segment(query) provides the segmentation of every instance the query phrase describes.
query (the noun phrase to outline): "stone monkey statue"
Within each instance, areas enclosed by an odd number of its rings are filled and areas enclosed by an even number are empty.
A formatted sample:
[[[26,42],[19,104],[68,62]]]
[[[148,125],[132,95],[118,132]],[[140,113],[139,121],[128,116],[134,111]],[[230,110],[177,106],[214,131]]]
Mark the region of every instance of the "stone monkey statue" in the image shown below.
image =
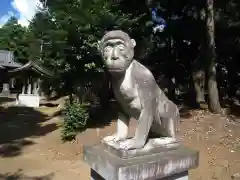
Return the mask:
[[[103,139],[106,142],[112,141],[120,144],[120,149],[138,149],[143,148],[147,140],[149,133],[153,132],[160,137],[162,136],[166,137],[163,142],[164,144],[176,141],[175,136],[177,125],[179,121],[179,111],[177,106],[167,98],[163,91],[159,88],[152,73],[144,66],[135,60],[134,59],[134,48],[136,44],[135,40],[130,38],[127,33],[119,30],[116,30],[107,32],[99,43],[99,50],[101,53],[104,63],[111,75],[111,80],[114,94],[117,101],[120,105],[122,111],[119,114],[117,122],[117,131],[114,135],[108,136]],[[138,121],[134,137],[127,140],[129,121],[131,117],[137,119]]]

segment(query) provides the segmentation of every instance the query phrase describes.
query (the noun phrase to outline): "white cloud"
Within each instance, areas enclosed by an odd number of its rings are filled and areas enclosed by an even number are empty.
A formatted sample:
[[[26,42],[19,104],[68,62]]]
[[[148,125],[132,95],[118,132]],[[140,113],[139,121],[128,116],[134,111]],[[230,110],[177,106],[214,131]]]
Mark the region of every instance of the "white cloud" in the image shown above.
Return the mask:
[[[9,12],[1,17],[0,18],[0,27],[2,27],[13,15],[14,17],[14,13],[11,11],[9,11]]]
[[[20,16],[18,22],[20,24],[24,26],[28,26],[29,22],[29,20],[30,22],[41,5],[40,1],[38,0],[13,0],[11,3],[12,7],[18,12]]]

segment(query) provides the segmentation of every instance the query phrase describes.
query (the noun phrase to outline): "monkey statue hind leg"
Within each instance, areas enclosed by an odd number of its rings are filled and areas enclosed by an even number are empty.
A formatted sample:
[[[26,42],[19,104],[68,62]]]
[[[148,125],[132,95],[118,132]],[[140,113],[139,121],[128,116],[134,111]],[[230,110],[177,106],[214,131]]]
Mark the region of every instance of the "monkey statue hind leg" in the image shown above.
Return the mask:
[[[157,144],[166,144],[173,143],[177,142],[176,134],[179,123],[180,117],[178,108],[174,103],[169,100],[164,101],[164,105],[160,103],[156,113],[157,113],[156,117],[155,118],[150,131],[156,134],[155,137],[157,136],[162,137],[157,139]]]

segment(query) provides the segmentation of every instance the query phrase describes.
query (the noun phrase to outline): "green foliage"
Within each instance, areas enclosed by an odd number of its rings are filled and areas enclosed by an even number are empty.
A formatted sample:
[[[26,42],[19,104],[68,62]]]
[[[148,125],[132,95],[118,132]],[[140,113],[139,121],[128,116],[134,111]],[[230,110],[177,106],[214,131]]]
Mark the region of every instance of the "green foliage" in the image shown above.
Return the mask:
[[[64,141],[71,140],[75,138],[76,134],[82,131],[86,128],[87,122],[89,119],[88,106],[84,104],[72,103],[72,104],[68,102],[65,104],[64,111],[64,121],[62,125],[60,126],[62,127],[61,136]]]
[[[47,11],[43,11],[36,14],[29,27],[30,30],[33,37],[32,45],[30,49],[31,52],[37,52],[32,55],[34,59],[39,59],[44,66],[50,68],[56,76],[54,81],[58,82],[54,88],[58,91],[64,91],[76,94],[75,89],[90,87],[94,86],[94,82],[98,83],[101,79],[103,70],[103,64],[97,50],[97,43],[106,31],[113,29],[122,29],[131,34],[138,31],[140,26],[138,20],[142,17],[141,15],[133,17],[129,14],[122,12],[120,8],[115,5],[112,1],[98,0],[89,1],[85,0],[81,1],[75,0],[47,0],[46,7]],[[43,43],[43,50],[41,54],[39,54],[40,44]]]
[[[29,53],[28,48],[28,29],[24,27],[23,27],[17,23],[17,19],[14,17],[13,17],[9,19],[7,23],[0,28],[0,49],[5,50],[13,51],[14,52],[15,60],[19,62],[25,63],[27,62]]]

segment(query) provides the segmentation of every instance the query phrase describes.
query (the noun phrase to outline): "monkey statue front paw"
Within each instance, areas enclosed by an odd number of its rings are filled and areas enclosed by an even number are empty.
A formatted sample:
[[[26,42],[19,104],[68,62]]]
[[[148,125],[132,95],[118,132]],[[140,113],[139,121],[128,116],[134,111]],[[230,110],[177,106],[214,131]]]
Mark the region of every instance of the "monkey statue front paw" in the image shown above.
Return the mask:
[[[122,140],[126,139],[124,138],[126,137],[121,137],[116,134],[112,134],[114,135],[107,136],[103,138],[103,141],[108,142],[112,141],[115,142]]]
[[[139,149],[144,147],[144,142],[138,142],[136,139],[132,138],[133,139],[129,139],[119,143],[121,145],[119,146],[120,148],[121,149],[129,150],[134,149]]]

